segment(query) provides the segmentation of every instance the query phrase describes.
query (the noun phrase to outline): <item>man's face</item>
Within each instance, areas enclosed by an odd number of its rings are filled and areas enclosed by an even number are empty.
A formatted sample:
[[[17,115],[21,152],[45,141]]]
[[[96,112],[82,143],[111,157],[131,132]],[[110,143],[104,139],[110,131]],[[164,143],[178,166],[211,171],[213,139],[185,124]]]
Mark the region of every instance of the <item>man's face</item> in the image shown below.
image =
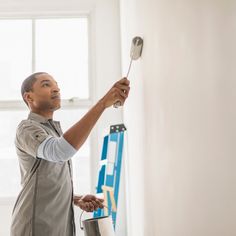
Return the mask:
[[[38,110],[47,111],[54,111],[60,108],[60,101],[61,103],[60,94],[60,90],[58,87],[57,83],[53,78],[53,77],[48,74],[41,74],[36,77],[37,79],[33,86],[33,90],[29,92],[28,102],[32,109],[33,108]]]

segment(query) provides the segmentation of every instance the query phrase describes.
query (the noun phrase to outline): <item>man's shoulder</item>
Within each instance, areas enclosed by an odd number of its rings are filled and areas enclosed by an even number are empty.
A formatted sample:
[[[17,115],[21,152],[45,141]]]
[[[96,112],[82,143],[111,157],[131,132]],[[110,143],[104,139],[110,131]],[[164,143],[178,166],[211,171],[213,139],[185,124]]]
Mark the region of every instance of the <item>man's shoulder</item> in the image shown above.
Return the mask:
[[[41,126],[40,122],[38,122],[34,120],[28,119],[24,119],[26,120],[23,120],[18,124],[17,129],[17,133],[24,131],[25,129],[29,129],[40,128]]]
[[[23,120],[19,123],[17,127],[19,128],[23,126],[27,126],[30,125],[28,126],[35,125],[40,125],[38,124],[40,123],[33,120],[29,119],[25,119]]]

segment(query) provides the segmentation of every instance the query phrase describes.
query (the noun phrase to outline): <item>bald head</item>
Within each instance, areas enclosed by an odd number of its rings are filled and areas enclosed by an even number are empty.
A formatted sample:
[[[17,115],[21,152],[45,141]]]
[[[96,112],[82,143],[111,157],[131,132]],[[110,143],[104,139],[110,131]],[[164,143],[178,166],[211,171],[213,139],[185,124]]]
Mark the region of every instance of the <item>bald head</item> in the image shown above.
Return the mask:
[[[45,72],[37,72],[32,74],[24,80],[21,86],[21,94],[23,99],[27,106],[28,106],[28,104],[24,97],[25,92],[33,91],[33,86],[37,79],[37,76],[44,74],[48,74]]]

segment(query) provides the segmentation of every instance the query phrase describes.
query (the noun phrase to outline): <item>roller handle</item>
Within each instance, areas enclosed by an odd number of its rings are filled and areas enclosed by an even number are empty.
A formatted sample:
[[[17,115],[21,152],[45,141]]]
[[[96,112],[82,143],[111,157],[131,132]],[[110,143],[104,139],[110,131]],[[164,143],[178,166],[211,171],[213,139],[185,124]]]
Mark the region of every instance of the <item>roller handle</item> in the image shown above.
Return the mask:
[[[115,108],[117,108],[121,106],[121,101],[117,101],[113,106]],[[132,63],[133,59],[131,59],[130,62],[128,70],[126,77],[127,79],[128,77]],[[124,90],[124,92],[125,92],[125,91]]]

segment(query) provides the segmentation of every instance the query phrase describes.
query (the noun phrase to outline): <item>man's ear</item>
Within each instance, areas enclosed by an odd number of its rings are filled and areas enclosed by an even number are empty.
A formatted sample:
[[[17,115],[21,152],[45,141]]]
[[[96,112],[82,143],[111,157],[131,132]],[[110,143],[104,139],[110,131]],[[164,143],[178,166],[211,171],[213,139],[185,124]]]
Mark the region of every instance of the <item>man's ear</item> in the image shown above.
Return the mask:
[[[32,103],[33,101],[32,97],[30,93],[31,92],[25,92],[23,96],[24,100],[28,102],[26,103]]]

